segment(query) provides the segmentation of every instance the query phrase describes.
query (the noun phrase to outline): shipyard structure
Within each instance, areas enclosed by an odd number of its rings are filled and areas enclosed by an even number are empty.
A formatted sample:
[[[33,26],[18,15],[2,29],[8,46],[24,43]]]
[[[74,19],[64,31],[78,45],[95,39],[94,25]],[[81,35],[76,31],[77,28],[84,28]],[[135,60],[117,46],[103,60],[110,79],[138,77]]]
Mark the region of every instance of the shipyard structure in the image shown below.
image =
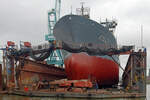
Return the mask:
[[[1,93],[30,96],[70,97],[81,98],[101,98],[140,97],[146,97],[146,48],[142,48],[136,51],[135,52],[134,46],[126,46],[118,47],[114,34],[117,23],[115,20],[107,20],[103,22],[97,22],[90,19],[90,9],[83,6],[77,9],[77,14],[72,14],[66,15],[60,18],[60,8],[61,0],[56,0],[55,8],[48,12],[48,28],[49,32],[45,37],[46,41],[49,41],[45,44],[36,46],[32,46],[30,42],[20,41],[20,49],[16,48],[17,45],[13,41],[8,41],[6,47],[0,49],[3,53],[3,62],[0,66],[0,85]],[[119,57],[121,55],[130,55],[124,69],[120,64]],[[123,70],[122,81],[123,82],[119,82],[119,69]]]

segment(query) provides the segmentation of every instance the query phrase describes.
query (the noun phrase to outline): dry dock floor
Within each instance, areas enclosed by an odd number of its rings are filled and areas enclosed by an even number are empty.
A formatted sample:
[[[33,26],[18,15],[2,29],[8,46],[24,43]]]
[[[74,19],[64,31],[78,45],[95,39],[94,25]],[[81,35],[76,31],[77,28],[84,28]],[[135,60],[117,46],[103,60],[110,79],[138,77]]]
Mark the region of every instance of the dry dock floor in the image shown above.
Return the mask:
[[[142,93],[133,92],[129,92],[115,91],[111,91],[99,90],[95,91],[97,90],[92,90],[84,92],[57,92],[41,91],[29,91],[25,92],[27,91],[17,90],[12,90],[14,91],[9,91],[8,94],[19,95],[23,96],[38,97],[53,97],[68,98],[86,98],[97,99],[112,98],[139,98],[146,97],[146,94]]]

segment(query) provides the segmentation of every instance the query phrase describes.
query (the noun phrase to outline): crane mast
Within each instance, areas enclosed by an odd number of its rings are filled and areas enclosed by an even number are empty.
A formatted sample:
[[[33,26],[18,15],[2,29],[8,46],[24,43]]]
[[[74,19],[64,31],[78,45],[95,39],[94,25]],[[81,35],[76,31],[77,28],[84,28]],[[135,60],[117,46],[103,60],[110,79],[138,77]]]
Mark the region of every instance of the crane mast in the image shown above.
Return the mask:
[[[51,45],[55,39],[54,35],[53,34],[53,30],[56,23],[59,19],[60,17],[60,12],[61,4],[61,0],[55,0],[55,7],[53,8],[49,11],[48,12],[48,33],[49,34],[45,35],[45,39],[47,42],[48,40]],[[63,64],[63,59],[61,50],[55,50],[55,52],[54,50],[52,54],[51,52],[51,54],[47,60],[47,64],[54,64],[60,66],[64,65]]]

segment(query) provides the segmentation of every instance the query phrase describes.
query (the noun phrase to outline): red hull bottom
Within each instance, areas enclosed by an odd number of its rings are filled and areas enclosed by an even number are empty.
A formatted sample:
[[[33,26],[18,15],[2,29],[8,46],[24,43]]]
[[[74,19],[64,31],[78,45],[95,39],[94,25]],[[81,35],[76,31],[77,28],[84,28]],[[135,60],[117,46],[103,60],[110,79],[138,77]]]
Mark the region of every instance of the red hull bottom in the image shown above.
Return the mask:
[[[65,70],[67,74],[68,79],[74,80],[87,79],[91,78],[96,79],[97,82],[99,86],[111,86],[117,84],[119,80],[119,68],[117,64],[113,61],[105,58],[93,56],[90,56],[85,53],[75,53],[77,54],[72,54],[66,58],[64,64],[65,62]]]

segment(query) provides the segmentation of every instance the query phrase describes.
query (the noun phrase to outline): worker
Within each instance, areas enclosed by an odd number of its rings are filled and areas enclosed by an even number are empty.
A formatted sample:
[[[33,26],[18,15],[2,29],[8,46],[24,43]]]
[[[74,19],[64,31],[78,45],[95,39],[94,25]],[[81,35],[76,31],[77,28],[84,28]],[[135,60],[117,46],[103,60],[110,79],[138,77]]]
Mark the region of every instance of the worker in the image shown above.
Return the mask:
[[[96,90],[96,92],[99,88],[98,84],[96,80],[95,79],[93,83],[95,84],[93,85]]]
[[[96,81],[95,85],[96,91],[100,88],[99,87],[97,81]]]
[[[74,86],[74,85],[75,84],[71,83],[70,87],[68,87],[67,91],[71,91]]]
[[[147,51],[145,47],[144,50],[145,53]]]

